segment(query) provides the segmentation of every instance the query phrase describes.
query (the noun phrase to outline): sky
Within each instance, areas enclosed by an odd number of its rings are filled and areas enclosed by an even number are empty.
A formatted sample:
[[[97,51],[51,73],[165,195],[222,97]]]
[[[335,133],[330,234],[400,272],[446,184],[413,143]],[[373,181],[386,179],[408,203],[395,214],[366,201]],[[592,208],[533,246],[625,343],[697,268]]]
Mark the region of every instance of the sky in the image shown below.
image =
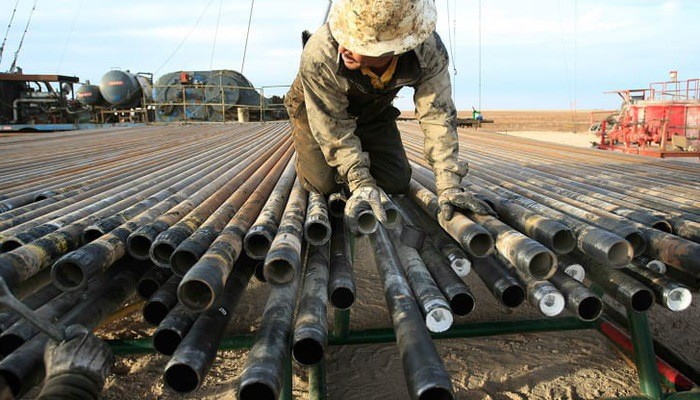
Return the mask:
[[[612,109],[620,107],[617,95],[603,93],[611,90],[649,87],[649,83],[668,80],[669,71],[677,69],[679,79],[700,78],[700,0],[488,0],[469,0],[436,0],[438,15],[437,30],[451,55],[455,103],[460,110],[476,107],[484,110],[545,109]],[[300,33],[304,30],[314,31],[322,24],[329,2],[325,0],[118,0],[36,0],[36,7],[17,61],[25,73],[74,75],[97,84],[104,73],[114,68],[140,72],[152,72],[157,78],[169,72],[220,69],[241,70],[255,87],[290,85],[297,71],[301,49]],[[0,71],[6,72],[11,65],[35,0],[0,0],[0,33],[6,40]],[[395,103],[401,110],[413,110],[412,89],[403,89]],[[243,57],[252,3],[252,18],[244,64]],[[264,93],[283,95],[285,88],[267,88]],[[16,5],[16,13],[6,37],[6,31]]]

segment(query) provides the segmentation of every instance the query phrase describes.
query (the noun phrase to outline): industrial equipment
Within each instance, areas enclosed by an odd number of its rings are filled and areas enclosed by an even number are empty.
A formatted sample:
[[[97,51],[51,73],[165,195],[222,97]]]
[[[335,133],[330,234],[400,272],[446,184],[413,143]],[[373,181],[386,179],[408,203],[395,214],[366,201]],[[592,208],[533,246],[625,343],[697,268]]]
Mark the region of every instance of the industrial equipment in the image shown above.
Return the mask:
[[[264,119],[286,119],[286,114],[280,97],[274,96],[268,99],[261,95],[248,79],[240,73],[232,70],[214,70],[212,71],[179,71],[166,74],[160,77],[154,87],[154,92],[157,122],[184,121],[213,121],[217,122],[235,120],[241,121],[260,119],[260,113],[264,112]]]
[[[617,93],[623,100],[622,106],[619,112],[608,117],[595,127],[601,138],[598,148],[656,157],[700,157],[700,78],[678,81],[676,71],[671,71],[671,81],[650,83],[650,88],[618,90],[609,93]]]
[[[3,124],[2,130],[40,130],[42,125],[51,124],[72,124],[87,121],[90,117],[75,99],[74,84],[78,82],[79,78],[70,76],[26,74],[20,73],[0,73],[0,123]]]

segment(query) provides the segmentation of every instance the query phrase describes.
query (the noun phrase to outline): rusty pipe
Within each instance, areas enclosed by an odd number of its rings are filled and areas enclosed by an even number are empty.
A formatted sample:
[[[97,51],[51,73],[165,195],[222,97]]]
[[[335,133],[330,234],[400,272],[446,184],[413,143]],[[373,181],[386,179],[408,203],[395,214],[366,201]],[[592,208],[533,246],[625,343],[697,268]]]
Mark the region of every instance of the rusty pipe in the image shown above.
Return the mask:
[[[299,305],[292,335],[292,356],[299,364],[308,366],[317,364],[324,359],[328,339],[327,316],[327,306],[328,298],[327,289],[329,278],[329,243],[319,246],[309,246],[303,283],[300,294]]]

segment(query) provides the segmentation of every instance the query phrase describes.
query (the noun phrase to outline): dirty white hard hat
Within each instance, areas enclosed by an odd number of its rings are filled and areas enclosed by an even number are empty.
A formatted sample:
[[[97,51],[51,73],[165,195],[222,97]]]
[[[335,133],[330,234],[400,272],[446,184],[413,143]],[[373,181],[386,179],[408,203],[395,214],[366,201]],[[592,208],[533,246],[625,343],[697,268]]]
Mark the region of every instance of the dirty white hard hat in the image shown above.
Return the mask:
[[[338,43],[353,52],[362,55],[376,57],[380,56],[404,53],[415,48],[428,38],[435,30],[437,16],[434,0],[336,0],[333,5],[329,19],[329,26],[332,34]]]

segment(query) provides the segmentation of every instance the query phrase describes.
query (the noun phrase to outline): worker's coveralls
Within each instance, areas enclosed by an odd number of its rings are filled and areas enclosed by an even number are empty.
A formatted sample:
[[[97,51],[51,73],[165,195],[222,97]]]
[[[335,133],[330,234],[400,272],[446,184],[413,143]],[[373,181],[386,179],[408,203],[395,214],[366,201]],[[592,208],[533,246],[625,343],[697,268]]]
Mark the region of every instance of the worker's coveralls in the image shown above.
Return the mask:
[[[458,144],[455,121],[456,113],[452,102],[447,53],[439,36],[435,33],[414,50],[400,55],[392,78],[382,90],[374,88],[369,77],[356,70],[347,70],[338,52],[338,44],[333,38],[326,23],[313,34],[303,50],[299,72],[284,100],[291,120],[294,144],[297,153],[296,168],[300,181],[307,190],[327,194],[338,190],[340,183],[347,183],[351,191],[365,184],[375,183],[389,193],[401,193],[406,191],[410,180],[411,172],[395,121],[400,112],[390,104],[403,86],[413,86],[416,116],[425,135],[424,154],[435,172],[438,191],[457,187],[466,172],[466,163],[458,161]]]

